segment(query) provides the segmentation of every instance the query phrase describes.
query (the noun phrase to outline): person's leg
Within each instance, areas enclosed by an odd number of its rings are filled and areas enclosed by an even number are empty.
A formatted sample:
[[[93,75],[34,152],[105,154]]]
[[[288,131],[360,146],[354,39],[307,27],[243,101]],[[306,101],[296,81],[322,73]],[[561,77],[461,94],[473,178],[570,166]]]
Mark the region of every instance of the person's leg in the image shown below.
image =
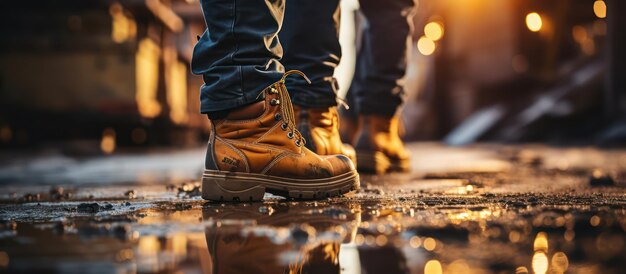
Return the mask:
[[[201,112],[206,113],[231,109],[258,101],[258,97],[262,90],[282,77],[284,70],[279,60],[282,56],[282,49],[277,36],[283,21],[284,9],[284,0],[268,1],[201,0],[201,5],[207,28],[200,38],[194,49],[191,66],[193,73],[202,75],[205,83],[201,89]]]
[[[414,4],[412,0],[389,0],[385,1],[375,0],[360,0],[361,11],[365,18],[366,25],[363,34],[361,47],[358,54],[355,75],[349,92],[355,96],[358,113],[366,115],[370,114],[391,117],[402,103],[404,94],[402,80],[406,71],[406,44],[409,31],[409,24],[407,20],[407,16]]]
[[[284,55],[281,61],[287,70],[301,70],[312,80],[310,85],[302,79],[288,79],[286,84],[295,105],[310,108],[324,108],[336,106],[336,96],[337,84],[333,76],[334,70],[340,61],[341,49],[338,38],[339,20],[339,0],[312,1],[308,0],[286,0],[285,24],[279,34],[280,41],[284,49]]]
[[[386,1],[370,0],[360,0],[361,10],[366,20],[360,51],[357,58],[357,65],[354,79],[350,91],[355,98],[362,128],[356,139],[355,147],[357,156],[359,170],[367,172],[384,173],[391,171],[406,171],[410,169],[409,155],[399,135],[399,127],[398,108],[402,104],[404,95],[402,80],[406,71],[406,50],[407,38],[410,30],[407,18],[413,6],[413,0],[390,0]]]
[[[286,84],[294,104],[298,128],[307,141],[307,148],[321,155],[343,154],[355,160],[355,152],[352,148],[343,144],[339,134],[339,121],[336,106],[337,81],[333,76],[334,71],[340,60],[341,50],[338,37],[339,25],[339,0],[312,1],[308,0],[286,0],[285,24],[278,36],[284,49],[284,56],[281,61],[287,70],[294,69],[302,71],[311,79],[311,85],[302,79],[293,78],[288,80]]]
[[[251,201],[262,200],[266,192],[293,198],[320,198],[340,195],[359,188],[358,175],[351,160],[343,155],[320,156],[304,147],[305,141],[302,135],[297,129],[292,104],[285,83],[286,77],[293,74],[305,75],[298,71],[283,72],[278,60],[282,54],[282,49],[276,36],[281,26],[285,0],[248,1],[225,0],[200,0],[208,28],[196,46],[193,57],[193,71],[204,76],[205,84],[202,88],[202,112],[207,113],[211,122],[209,139],[202,178],[202,197],[209,200],[224,201]]]

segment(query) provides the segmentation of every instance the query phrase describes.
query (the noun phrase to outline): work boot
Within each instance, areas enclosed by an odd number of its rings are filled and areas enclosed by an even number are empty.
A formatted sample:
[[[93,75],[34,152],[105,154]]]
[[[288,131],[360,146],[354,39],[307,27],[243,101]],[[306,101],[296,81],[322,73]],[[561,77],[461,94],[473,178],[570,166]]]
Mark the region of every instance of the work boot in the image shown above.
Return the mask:
[[[353,147],[342,142],[339,132],[339,116],[336,107],[320,108],[305,108],[298,106],[294,106],[294,110],[298,129],[307,141],[305,146],[312,151],[320,155],[325,155],[342,154],[348,156],[356,164],[356,154]]]
[[[359,171],[371,173],[382,174],[390,172],[406,172],[410,171],[410,165],[409,154],[399,136],[399,118],[395,116],[390,118],[373,115],[365,115],[360,118],[362,126],[355,145],[357,156]]]
[[[340,195],[359,188],[359,177],[351,160],[343,155],[334,155],[320,156],[305,147],[305,140],[296,128],[294,113],[290,98],[284,83],[285,76],[296,73],[308,80],[301,71],[288,71],[281,80],[271,85],[262,91],[263,100],[231,111],[224,117],[211,118],[211,130],[205,164],[205,169],[202,179],[202,197],[209,200],[220,201],[257,201],[262,200],[265,192],[292,198],[314,199]]]

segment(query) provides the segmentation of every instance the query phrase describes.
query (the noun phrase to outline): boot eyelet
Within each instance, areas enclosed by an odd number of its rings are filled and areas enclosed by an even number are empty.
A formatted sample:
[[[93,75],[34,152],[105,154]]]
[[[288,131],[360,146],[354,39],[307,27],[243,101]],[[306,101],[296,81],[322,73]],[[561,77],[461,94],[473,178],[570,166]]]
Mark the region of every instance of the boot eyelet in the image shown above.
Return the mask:
[[[294,136],[293,132],[288,132],[287,135],[288,138],[291,139],[294,137]]]
[[[300,140],[296,140],[295,143],[297,147],[301,147],[301,145],[302,145]]]
[[[270,101],[270,105],[275,106],[280,104],[280,100],[279,100],[275,98]]]
[[[269,91],[269,93],[273,94],[277,94],[278,92],[278,91],[275,87],[271,87]]]
[[[283,123],[281,126],[282,131],[283,130],[286,130],[288,128],[288,124],[287,123]]]
[[[282,120],[282,117],[280,113],[276,113],[274,118],[276,118],[274,119],[278,121]]]

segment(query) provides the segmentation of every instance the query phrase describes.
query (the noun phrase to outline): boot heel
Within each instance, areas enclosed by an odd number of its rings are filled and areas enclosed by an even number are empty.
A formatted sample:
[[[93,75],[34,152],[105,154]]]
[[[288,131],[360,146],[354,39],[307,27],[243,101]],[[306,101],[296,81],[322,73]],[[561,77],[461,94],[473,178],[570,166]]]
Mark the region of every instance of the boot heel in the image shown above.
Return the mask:
[[[367,173],[382,174],[386,173],[390,169],[391,163],[387,156],[386,156],[381,152],[357,152],[357,168],[360,172]]]
[[[250,182],[233,178],[229,178],[211,177],[203,176],[202,181],[202,198],[208,200],[214,201],[235,202],[258,201],[262,201],[265,193],[265,187],[259,185],[252,182]]]

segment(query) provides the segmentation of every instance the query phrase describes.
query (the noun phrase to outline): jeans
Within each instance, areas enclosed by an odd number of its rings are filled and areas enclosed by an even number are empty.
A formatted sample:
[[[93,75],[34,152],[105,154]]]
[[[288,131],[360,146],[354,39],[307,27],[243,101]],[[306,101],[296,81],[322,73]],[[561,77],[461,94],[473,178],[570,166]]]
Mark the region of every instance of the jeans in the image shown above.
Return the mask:
[[[276,0],[254,1],[220,0],[200,0],[207,28],[195,47],[192,60],[192,72],[203,76],[205,83],[201,89],[201,111],[205,113],[229,109],[255,102],[263,89],[279,79],[284,71],[294,69],[303,71],[312,81],[311,85],[296,77],[287,78],[286,84],[295,105],[311,108],[320,108],[336,106],[337,81],[331,76],[341,57],[341,50],[338,39],[339,0]],[[407,21],[408,10],[413,7],[413,0],[360,0],[361,9],[366,21],[361,48],[358,54],[355,76],[349,92],[354,99],[358,113],[392,116],[403,101],[403,89],[401,84],[406,68],[406,41],[409,31],[409,25]]]

